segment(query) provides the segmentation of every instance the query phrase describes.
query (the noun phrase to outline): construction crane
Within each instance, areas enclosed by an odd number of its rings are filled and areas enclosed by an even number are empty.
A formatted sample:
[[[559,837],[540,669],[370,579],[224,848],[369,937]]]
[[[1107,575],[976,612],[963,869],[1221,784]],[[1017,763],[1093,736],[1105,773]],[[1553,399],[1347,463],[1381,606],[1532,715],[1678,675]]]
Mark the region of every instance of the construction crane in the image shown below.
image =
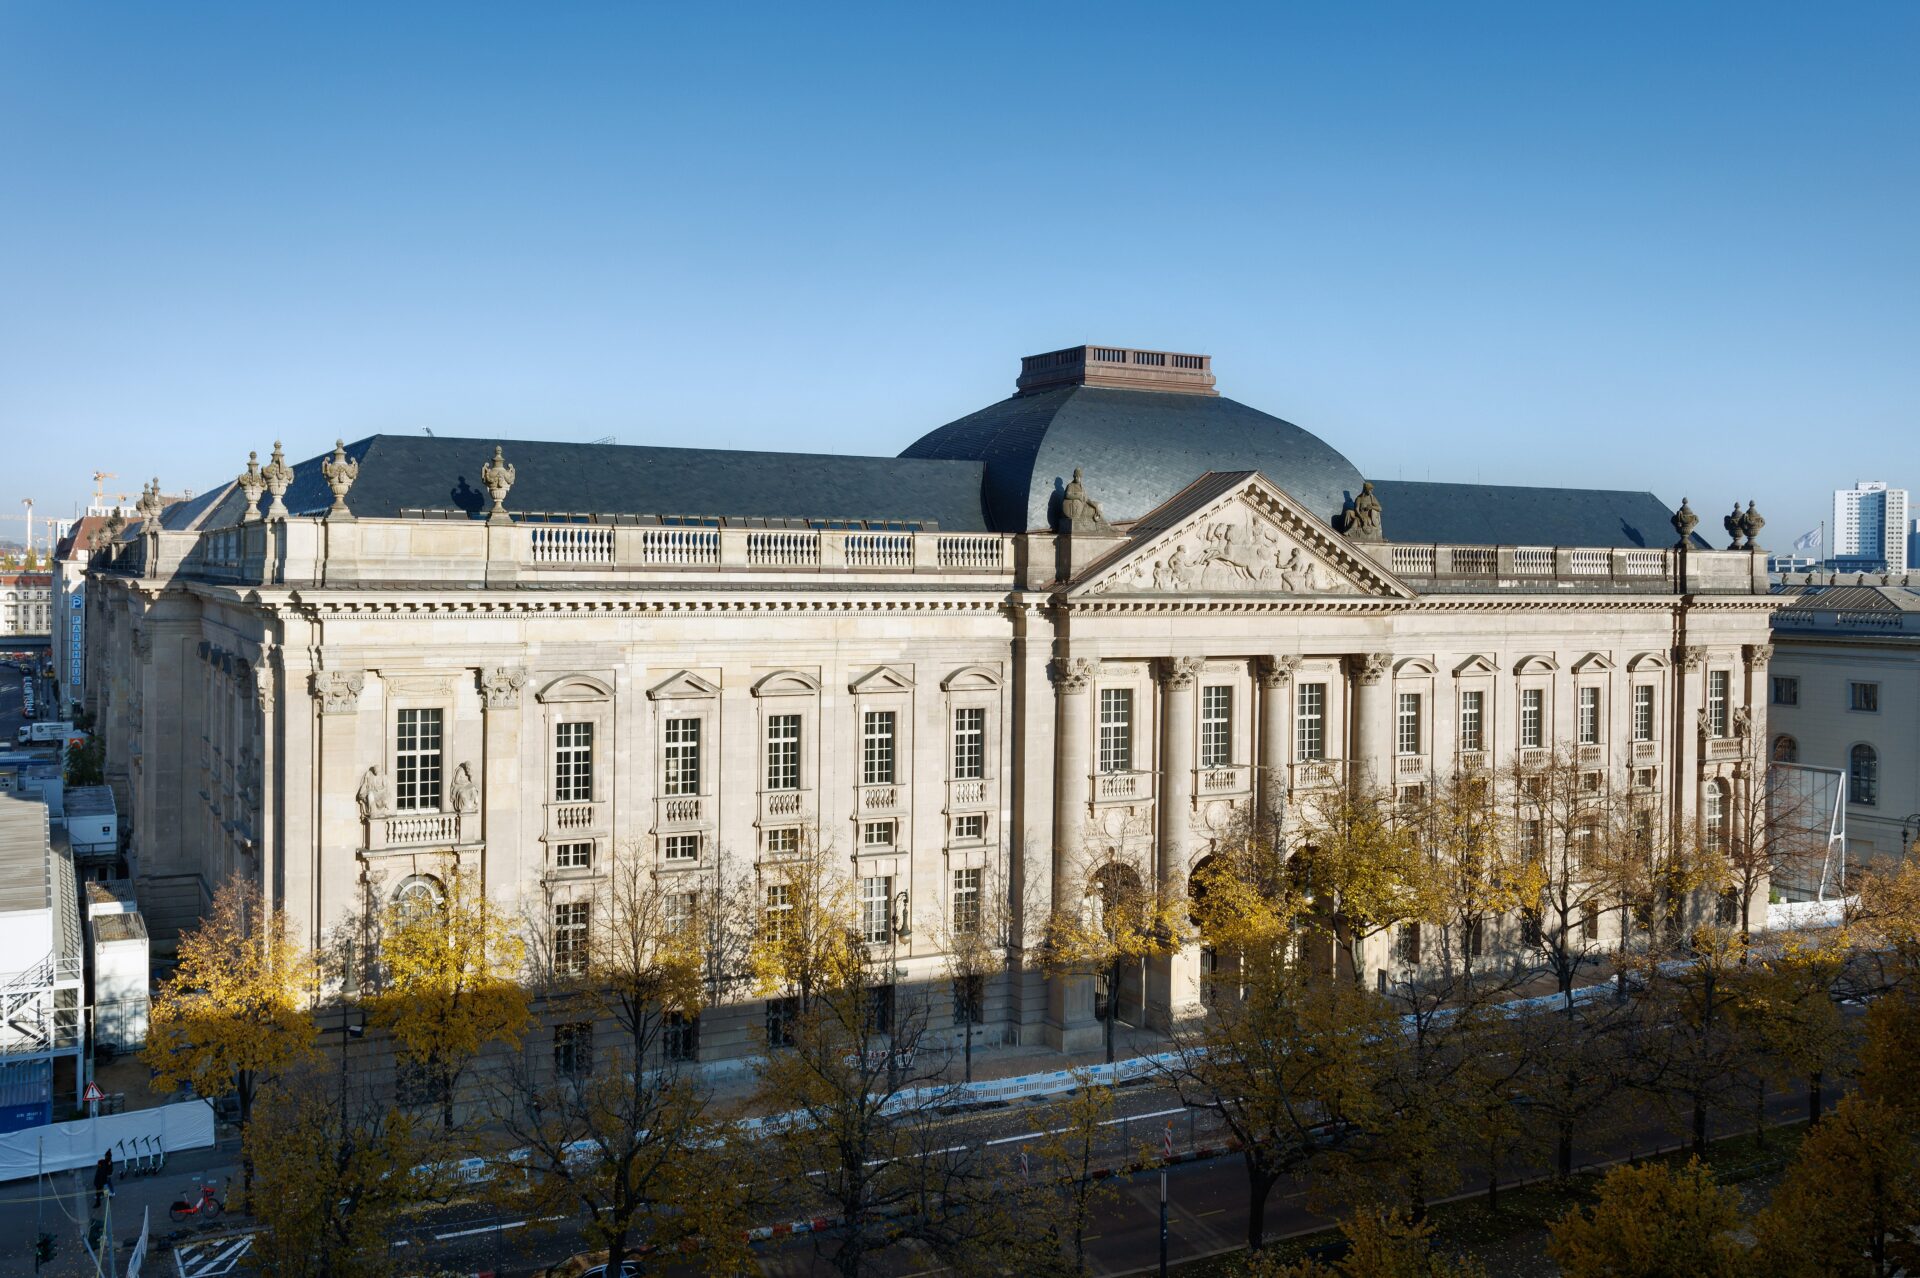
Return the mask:
[[[118,478],[117,473],[95,471],[93,475],[94,485],[94,505],[97,507],[104,504],[103,481],[108,478]]]
[[[32,530],[33,520],[32,509],[34,504],[32,498],[22,498],[22,504],[25,509],[24,521],[26,526],[25,558],[31,560],[33,544]]]

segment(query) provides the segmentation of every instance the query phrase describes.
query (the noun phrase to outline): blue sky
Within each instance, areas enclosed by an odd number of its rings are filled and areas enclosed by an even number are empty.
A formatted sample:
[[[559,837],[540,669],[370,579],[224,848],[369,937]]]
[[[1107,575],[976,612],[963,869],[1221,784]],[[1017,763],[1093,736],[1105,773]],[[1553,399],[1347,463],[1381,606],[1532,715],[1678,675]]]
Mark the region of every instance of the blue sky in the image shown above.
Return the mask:
[[[1222,392],[1315,430],[1372,476],[1643,488],[1716,518],[1734,499],[1758,498],[1776,548],[1823,516],[1832,487],[1880,477],[1918,488],[1920,5],[1157,5],[123,4],[7,0],[0,15],[0,534],[19,535],[18,498],[67,512],[104,468],[111,493],[158,474],[170,490],[218,483],[280,436],[296,458],[380,430],[892,453],[926,430],[1009,393],[1019,355],[1088,340],[1211,352]]]

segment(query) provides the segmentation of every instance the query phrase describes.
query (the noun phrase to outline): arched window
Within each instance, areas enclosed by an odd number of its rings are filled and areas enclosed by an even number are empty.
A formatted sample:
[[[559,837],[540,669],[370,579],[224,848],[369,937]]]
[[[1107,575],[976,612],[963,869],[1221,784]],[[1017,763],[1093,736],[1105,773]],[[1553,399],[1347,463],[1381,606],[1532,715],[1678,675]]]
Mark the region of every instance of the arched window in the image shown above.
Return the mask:
[[[1728,786],[1726,781],[1717,779],[1709,782],[1704,798],[1703,821],[1706,845],[1710,851],[1725,852],[1727,848],[1727,808]]]
[[[1877,753],[1872,746],[1863,743],[1853,746],[1850,756],[1849,785],[1849,801],[1856,804],[1872,806],[1877,804],[1878,773],[1878,762]]]
[[[1774,739],[1772,751],[1772,759],[1777,762],[1794,763],[1799,762],[1799,747],[1796,739],[1792,735],[1782,734]]]
[[[396,889],[393,898],[396,912],[405,917],[411,918],[441,908],[444,898],[440,884],[432,876],[417,875],[406,878]]]

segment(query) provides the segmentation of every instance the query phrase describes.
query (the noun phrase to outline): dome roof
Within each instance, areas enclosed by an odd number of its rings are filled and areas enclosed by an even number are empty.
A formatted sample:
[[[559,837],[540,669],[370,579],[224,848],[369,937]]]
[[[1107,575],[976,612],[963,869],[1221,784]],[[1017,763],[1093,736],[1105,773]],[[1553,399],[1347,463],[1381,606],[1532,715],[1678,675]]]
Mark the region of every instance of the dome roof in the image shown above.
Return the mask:
[[[984,461],[984,503],[990,526],[1008,532],[1048,527],[1056,496],[1076,467],[1084,469],[1086,486],[1110,521],[1142,517],[1207,471],[1255,470],[1330,524],[1361,485],[1361,474],[1346,457],[1304,429],[1237,402],[1212,395],[1073,384],[1014,396],[934,430],[902,452],[903,457]]]

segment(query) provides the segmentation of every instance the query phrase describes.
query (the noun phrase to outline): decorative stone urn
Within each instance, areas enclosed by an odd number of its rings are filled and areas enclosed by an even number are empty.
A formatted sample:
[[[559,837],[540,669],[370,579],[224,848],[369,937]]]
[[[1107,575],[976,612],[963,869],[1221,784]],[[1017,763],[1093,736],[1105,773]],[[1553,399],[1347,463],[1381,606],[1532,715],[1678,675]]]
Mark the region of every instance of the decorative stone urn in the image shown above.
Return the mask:
[[[141,494],[136,506],[136,512],[143,521],[150,523],[157,522],[164,508],[161,498],[157,476],[150,484],[143,484]]]
[[[257,451],[250,450],[247,467],[237,481],[245,499],[242,517],[242,523],[258,522],[262,518],[256,504],[266,490],[266,483],[257,460]]]
[[[351,521],[353,517],[346,503],[346,495],[357,478],[359,464],[345,455],[343,440],[337,439],[335,451],[330,458],[323,461],[321,467],[322,474],[333,494],[334,501],[326,516],[329,521]]]
[[[488,517],[488,523],[512,523],[511,517],[506,510],[504,504],[507,495],[515,480],[515,467],[504,460],[502,446],[496,446],[493,459],[482,468],[480,475],[483,484],[494,502]]]
[[[285,521],[289,513],[283,498],[294,477],[294,471],[285,464],[281,441],[275,440],[269,464],[262,469],[262,478],[273,500],[265,514],[267,521]]]
[[[1745,538],[1745,548],[1750,551],[1760,550],[1757,538],[1766,521],[1758,512],[1755,502],[1750,501],[1746,511],[1741,517],[1741,531]]]
[[[1741,548],[1741,541],[1743,530],[1743,516],[1740,508],[1736,500],[1733,506],[1731,513],[1723,518],[1723,527],[1730,537],[1729,550],[1736,550]]]
[[[1678,535],[1678,548],[1685,548],[1689,546],[1692,535],[1699,522],[1698,517],[1691,509],[1687,498],[1683,497],[1682,505],[1669,520]]]

